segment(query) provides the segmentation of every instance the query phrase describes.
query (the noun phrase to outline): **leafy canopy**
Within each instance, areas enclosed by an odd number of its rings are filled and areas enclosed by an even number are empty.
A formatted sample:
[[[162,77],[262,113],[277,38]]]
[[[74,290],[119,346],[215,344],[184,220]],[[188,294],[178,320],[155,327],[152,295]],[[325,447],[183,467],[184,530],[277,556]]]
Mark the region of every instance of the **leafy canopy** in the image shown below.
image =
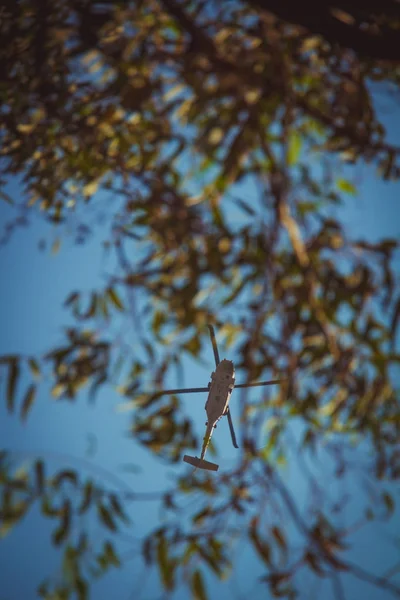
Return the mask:
[[[317,11],[313,23],[285,3],[152,0],[144,2],[35,2],[27,0],[2,4],[1,146],[3,183],[19,175],[26,198],[25,211],[37,211],[66,231],[73,215],[80,219],[77,236],[83,244],[89,231],[81,211],[87,205],[106,211],[110,229],[106,246],[116,264],[104,287],[88,294],[74,289],[65,301],[75,320],[62,345],[41,356],[3,355],[0,362],[6,377],[6,407],[27,420],[40,388],[42,373],[51,378],[53,398],[65,401],[112,383],[132,411],[131,431],[135,441],[166,462],[180,462],[184,451],[198,447],[192,424],[178,397],[164,398],[145,393],[149,386],[161,388],[167,374],[186,354],[199,357],[207,322],[217,324],[238,368],[249,381],[260,377],[266,368],[285,381],[258,405],[240,397],[243,446],[235,467],[214,477],[202,474],[182,477],[158,498],[171,518],[142,539],[142,558],[147,565],[157,564],[162,586],[170,591],[187,584],[194,598],[207,598],[206,573],[227,578],[234,564],[231,546],[239,539],[247,539],[266,571],[262,580],[274,596],[294,597],[299,588],[299,573],[308,570],[331,581],[336,594],[343,571],[399,596],[399,586],[346,560],[352,529],[337,525],[344,505],[333,507],[309,495],[309,520],[281,476],[293,425],[301,432],[295,441],[299,460],[325,449],[336,467],[337,479],[357,471],[345,451],[349,444],[370,449],[366,470],[377,492],[362,520],[388,518],[396,508],[389,482],[399,479],[399,407],[392,379],[392,367],[400,363],[396,342],[400,303],[393,265],[397,241],[353,239],[338,217],[340,205],[358,193],[351,177],[351,166],[366,161],[385,181],[399,178],[399,148],[390,143],[376,106],[376,93],[398,94],[400,70],[382,40],[385,34],[397,35],[400,19],[394,2],[379,3],[382,8],[329,12]],[[96,476],[86,479],[70,466],[52,475],[46,472],[45,458],[34,461],[30,469],[18,473],[11,450],[1,458],[1,530],[4,535],[38,502],[45,517],[54,520],[53,543],[64,548],[64,582],[54,588],[47,581],[39,591],[44,598],[88,597],[92,579],[121,564],[113,534],[129,525],[128,506],[147,499],[147,494],[110,489]],[[91,511],[107,533],[103,546],[94,548],[79,516]],[[133,318],[137,344],[126,354],[117,330]],[[262,452],[254,446],[255,433],[268,419],[269,440]],[[184,496],[196,497],[196,509],[181,507]],[[32,378],[25,392],[20,390],[19,381],[28,372]],[[317,484],[313,475],[304,470],[304,479],[311,490]],[[364,41],[374,33],[379,51]],[[347,22],[355,36],[343,36]]]

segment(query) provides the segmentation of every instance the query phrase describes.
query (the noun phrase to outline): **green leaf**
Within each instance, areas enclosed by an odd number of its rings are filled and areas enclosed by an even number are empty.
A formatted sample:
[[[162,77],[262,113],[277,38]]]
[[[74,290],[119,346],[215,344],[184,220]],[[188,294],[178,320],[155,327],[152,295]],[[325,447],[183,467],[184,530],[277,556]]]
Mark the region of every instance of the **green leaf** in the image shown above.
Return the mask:
[[[254,547],[265,563],[269,566],[271,566],[271,554],[269,545],[262,539],[257,530],[258,521],[258,517],[254,517],[251,523],[249,531],[249,536],[252,542]]]
[[[196,600],[207,600],[207,596],[204,583],[203,578],[201,571],[197,570],[193,573],[191,585],[192,593],[192,597]]]
[[[106,527],[112,531],[116,531],[117,528],[110,511],[101,503],[100,502],[97,506],[98,512],[99,517],[101,521]]]
[[[38,362],[33,358],[29,358],[28,361],[29,367],[33,375],[36,379],[39,379],[41,375],[41,373],[40,368]]]
[[[357,194],[357,190],[355,186],[349,181],[343,178],[338,178],[336,182],[336,184],[339,190],[343,192],[354,196],[355,195]]]
[[[319,208],[321,203],[309,201],[299,201],[296,205],[297,210],[300,216],[304,216],[309,213],[315,213]]]
[[[170,590],[173,589],[174,584],[173,579],[174,572],[171,563],[168,559],[168,547],[166,538],[162,535],[159,539],[157,547],[157,560],[161,575],[163,583],[166,589]]]
[[[302,147],[302,139],[300,135],[297,131],[291,131],[289,137],[288,150],[288,154],[287,158],[289,166],[293,166],[298,162],[300,155]]]
[[[78,600],[86,600],[89,598],[88,593],[88,585],[85,579],[79,576],[75,579],[75,588]]]
[[[78,512],[80,515],[84,513],[89,507],[93,499],[94,495],[94,489],[93,484],[91,481],[87,481],[84,487],[83,496],[82,501],[78,510]]]
[[[62,507],[57,507],[51,504],[50,499],[48,495],[45,495],[42,499],[41,508],[42,514],[48,517],[56,517],[62,515]]]
[[[15,391],[17,382],[19,375],[20,370],[19,365],[17,359],[11,359],[10,363],[7,388],[7,406],[9,413],[12,413],[14,409],[15,399]]]
[[[25,500],[16,500],[12,490],[11,486],[8,486],[3,489],[0,513],[0,537],[4,537],[9,531],[25,514],[29,506],[29,502]],[[11,483],[16,483],[16,479],[18,479],[17,473],[15,473],[15,479]]]
[[[111,288],[108,288],[106,293],[108,297],[114,305],[117,308],[121,311],[122,311],[124,310],[124,306],[115,289],[110,287]]]
[[[70,530],[71,518],[71,508],[70,503],[67,499],[64,503],[62,510],[62,514],[60,524],[58,528],[54,531],[52,536],[53,542],[57,547],[64,541],[65,541],[68,536]]]
[[[26,393],[21,409],[21,420],[25,420],[34,402],[36,393],[36,386],[35,384],[31,384]]]
[[[110,563],[116,567],[120,567],[121,563],[117,555],[111,542],[107,541],[104,546],[104,553]]]

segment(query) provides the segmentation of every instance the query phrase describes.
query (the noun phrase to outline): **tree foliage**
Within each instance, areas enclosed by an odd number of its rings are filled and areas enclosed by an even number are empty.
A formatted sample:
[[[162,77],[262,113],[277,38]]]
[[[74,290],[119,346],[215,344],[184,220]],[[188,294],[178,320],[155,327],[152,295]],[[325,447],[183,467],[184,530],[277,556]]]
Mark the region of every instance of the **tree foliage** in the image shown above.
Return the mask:
[[[337,478],[354,468],[344,452],[349,443],[369,448],[367,471],[379,495],[381,507],[368,508],[364,520],[392,515],[396,503],[386,486],[400,477],[399,411],[392,371],[399,362],[396,335],[400,312],[400,298],[393,265],[397,240],[354,239],[337,216],[344,199],[358,192],[349,177],[352,165],[365,161],[386,181],[399,178],[399,148],[390,142],[376,106],[376,93],[399,94],[398,47],[388,41],[399,36],[400,15],[397,2],[363,3],[335,3],[336,12],[325,4],[313,16],[284,2],[230,2],[154,0],[143,2],[18,1],[2,4],[1,37],[1,176],[4,183],[16,175],[22,178],[26,211],[36,211],[63,228],[85,205],[105,202],[109,226],[107,247],[117,264],[103,287],[88,294],[74,289],[65,302],[76,322],[67,329],[65,342],[42,356],[3,355],[0,360],[7,381],[5,399],[8,410],[29,419],[43,371],[51,378],[53,398],[72,401],[85,389],[92,396],[111,381],[132,410],[131,430],[136,441],[166,462],[179,462],[186,449],[197,447],[192,425],[176,396],[166,399],[146,392],[148,382],[160,389],[168,373],[187,355],[199,356],[207,322],[217,323],[237,366],[249,380],[259,378],[266,368],[285,379],[277,391],[257,406],[241,397],[242,449],[236,466],[230,472],[181,478],[158,499],[168,514],[180,513],[182,496],[197,497],[196,510],[183,520],[171,519],[142,539],[142,558],[148,566],[157,564],[162,585],[171,592],[184,581],[194,598],[207,598],[206,572],[228,578],[233,566],[231,548],[237,539],[247,539],[266,570],[262,580],[274,596],[294,597],[300,589],[298,575],[303,569],[330,580],[337,593],[341,573],[348,573],[399,596],[400,586],[347,560],[352,528],[338,527],[334,509],[309,497],[310,518],[306,518],[281,476],[281,464],[288,459],[288,440],[293,423],[301,423],[301,439],[296,440],[298,455],[313,456],[324,447],[337,467]],[[17,474],[11,452],[1,456],[1,533],[7,533],[35,503],[54,524],[53,543],[64,548],[64,583],[55,590],[46,582],[39,591],[44,598],[88,597],[91,579],[120,564],[112,535],[127,524],[126,503],[144,500],[147,494],[113,491],[69,468],[47,477],[45,461],[35,461],[29,471]],[[107,535],[102,547],[94,547],[84,529],[75,537],[73,523],[90,510]],[[253,443],[267,406],[272,411],[268,446],[260,452]],[[127,355],[116,329],[133,319],[137,344]],[[21,374],[31,373],[28,389],[20,390]],[[88,228],[81,222],[78,232],[83,242]],[[255,190],[253,200],[242,194],[250,186]],[[311,490],[318,483],[304,473]]]

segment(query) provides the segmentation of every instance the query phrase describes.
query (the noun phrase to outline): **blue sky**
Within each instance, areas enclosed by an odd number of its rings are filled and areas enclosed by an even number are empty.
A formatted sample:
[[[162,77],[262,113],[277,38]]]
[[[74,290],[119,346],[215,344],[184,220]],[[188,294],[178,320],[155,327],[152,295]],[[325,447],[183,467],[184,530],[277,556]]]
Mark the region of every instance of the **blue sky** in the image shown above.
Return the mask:
[[[0,353],[40,353],[63,340],[63,326],[71,322],[67,311],[62,306],[67,295],[74,289],[91,290],[101,285],[104,256],[101,243],[107,233],[106,225],[97,224],[95,235],[84,246],[75,246],[71,237],[62,240],[59,252],[55,256],[49,251],[58,233],[40,217],[32,215],[30,227],[17,229],[5,246],[0,247],[0,276],[3,283],[0,301]],[[129,415],[115,411],[120,398],[109,385],[101,390],[94,405],[88,403],[84,394],[73,404],[54,402],[44,385],[27,423],[21,424],[17,415],[6,415],[4,399],[0,406],[0,447],[20,451],[28,457],[44,454],[55,468],[69,467],[83,469],[82,457],[122,478],[126,486],[141,491],[155,491],[171,486],[174,475],[188,471],[187,465],[167,466],[149,456],[128,435]],[[2,575],[0,600],[17,600],[34,597],[34,589],[43,577],[53,573],[58,567],[58,559],[51,546],[49,524],[41,518],[39,510],[34,509],[0,545],[0,571]],[[360,194],[337,209],[352,237],[363,236],[373,241],[383,237],[400,237],[400,222],[398,204],[399,184],[377,181],[369,166],[362,166],[352,171],[360,186]],[[95,584],[93,598],[100,600],[109,598],[111,594],[123,599],[131,597],[151,600],[160,596],[158,580],[136,568],[133,560],[121,570],[117,570]],[[262,571],[247,547],[240,546],[234,554],[240,557],[232,581],[220,583],[211,577],[207,582],[212,599],[229,592],[233,599],[240,598],[253,588],[252,598],[265,598],[263,588],[255,584]],[[392,545],[381,546],[381,538],[390,534],[390,530],[371,528],[356,538],[353,560],[379,573],[396,561]],[[206,386],[213,367],[212,347],[205,338],[203,349],[204,366],[188,358],[184,359],[185,386]],[[129,534],[135,537],[146,532],[158,522],[157,504],[146,503],[131,510],[134,526]],[[215,435],[221,469],[231,466],[235,459],[235,451],[231,445],[227,423],[222,422]],[[205,418],[204,408],[205,396],[182,396],[184,405],[192,417],[201,441]],[[353,580],[343,578],[349,599],[361,597],[372,600],[386,597],[372,588],[364,589]],[[304,495],[305,491],[300,477],[289,470],[283,474],[296,494]],[[392,141],[400,141],[400,125],[393,115],[387,120]],[[1,202],[0,207],[0,223],[4,224],[15,216],[15,209]],[[327,467],[323,470],[327,488],[331,486],[333,494],[337,493]],[[130,465],[141,466],[138,474],[127,473],[123,466]],[[237,426],[239,413],[233,394],[232,414]],[[48,239],[46,251],[39,251],[37,243],[43,238]],[[313,582],[305,579],[303,584],[313,597]],[[8,189],[10,195],[17,196],[18,188],[14,181]],[[255,388],[248,393],[255,399],[259,398],[262,392]],[[361,505],[361,496],[356,499],[351,511],[356,512]],[[129,550],[131,542],[121,541],[120,548]],[[341,484],[351,491],[354,484],[348,481]],[[323,588],[324,598],[331,598],[331,591]],[[187,598],[187,592],[177,592],[176,598]],[[175,386],[177,381],[171,379],[166,385]],[[321,591],[317,586],[314,597],[318,598]],[[1,393],[4,398],[4,384]]]

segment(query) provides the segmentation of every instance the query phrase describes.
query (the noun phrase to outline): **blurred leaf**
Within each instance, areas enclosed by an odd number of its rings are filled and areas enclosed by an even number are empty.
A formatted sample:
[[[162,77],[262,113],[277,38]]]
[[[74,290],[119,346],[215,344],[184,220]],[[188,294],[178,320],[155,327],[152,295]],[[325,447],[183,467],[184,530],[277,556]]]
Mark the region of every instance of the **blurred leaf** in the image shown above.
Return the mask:
[[[210,144],[215,145],[219,144],[222,140],[224,136],[224,131],[222,128],[216,127],[211,130],[208,137]]]
[[[114,547],[111,543],[111,542],[107,541],[104,546],[104,552],[107,558],[110,563],[111,564],[116,567],[120,567],[121,563],[115,551]]]
[[[55,488],[59,488],[63,482],[67,481],[74,485],[76,487],[78,483],[78,476],[76,472],[72,470],[68,469],[65,469],[56,474],[53,479],[53,484]]]
[[[212,510],[210,506],[207,506],[194,515],[192,519],[193,523],[197,524],[201,524],[201,523],[205,518],[211,514],[212,514]]]
[[[286,552],[287,550],[287,546],[285,538],[281,529],[274,525],[271,529],[272,534],[275,539],[283,551]]]
[[[66,299],[64,303],[65,308],[66,307],[71,305],[75,303],[80,298],[80,294],[77,292],[72,292]]]
[[[18,131],[24,134],[28,134],[32,132],[35,127],[35,123],[21,123],[17,125],[17,127]]]
[[[262,540],[257,529],[258,521],[257,516],[251,520],[249,531],[249,536],[252,542],[255,549],[263,560],[268,566],[271,566],[271,553],[269,544],[264,540]]]
[[[392,316],[390,328],[393,335],[393,344],[394,346],[394,341],[396,338],[396,334],[398,325],[400,318],[400,297],[399,297],[395,305]]]
[[[42,495],[44,491],[45,487],[45,469],[44,464],[42,460],[37,460],[35,463],[35,473],[36,487],[38,494]]]
[[[75,580],[75,588],[77,595],[77,600],[88,600],[89,597],[88,594],[89,589],[86,580],[81,577],[77,577]]]
[[[121,311],[125,310],[123,304],[114,288],[111,287],[107,289],[107,295],[116,308],[117,308]]]
[[[67,499],[64,503],[62,510],[60,524],[58,528],[54,531],[52,535],[53,543],[57,546],[61,545],[65,541],[68,536],[70,531],[71,521],[71,507],[70,503]]]
[[[353,195],[353,196],[357,194],[357,190],[355,186],[349,181],[345,179],[341,178],[337,178],[336,184],[339,190],[347,194]]]
[[[192,597],[196,600],[207,600],[207,596],[204,583],[203,578],[201,571],[197,569],[193,574],[191,584],[192,593]]]
[[[97,190],[99,185],[99,181],[97,180],[92,180],[94,181],[90,182],[83,187],[83,193],[85,197],[89,197],[95,194]]]
[[[110,510],[108,509],[100,502],[97,506],[98,514],[101,521],[106,527],[112,531],[116,531],[116,525],[111,514]]]
[[[312,570],[318,574],[318,575],[323,576],[325,575],[325,571],[323,570],[321,566],[320,561],[314,554],[310,552],[306,552],[305,556],[304,557],[305,562],[310,566]]]
[[[118,497],[115,493],[111,493],[109,497],[111,507],[116,515],[122,520],[126,523],[130,522],[129,518],[124,511],[121,503]]]
[[[55,398],[59,398],[65,391],[65,387],[63,384],[59,383],[55,384],[57,385],[54,385],[51,391],[51,395]]]
[[[23,421],[27,419],[26,418],[34,402],[36,393],[36,385],[32,384],[31,384],[28,389],[24,398],[23,403],[21,409],[21,417]]]
[[[289,135],[288,150],[288,162],[289,166],[294,166],[298,161],[300,157],[302,146],[302,138],[300,134],[296,131],[292,130]]]
[[[388,516],[390,516],[394,513],[395,507],[395,503],[392,495],[387,492],[383,492],[382,497],[384,503],[386,507],[388,514]]]
[[[42,514],[49,517],[58,517],[62,515],[62,507],[52,504],[51,500],[53,499],[50,496],[46,495],[42,497],[41,508]]]
[[[0,198],[1,198],[6,202],[11,205],[14,205],[14,201],[12,199],[4,190],[0,190]]]
[[[87,481],[84,487],[83,492],[83,496],[78,512],[80,515],[84,513],[88,509],[91,504],[91,503],[94,498],[94,489],[93,484],[91,481]]]
[[[7,406],[9,413],[12,413],[14,409],[15,399],[15,394],[16,386],[20,371],[19,364],[17,358],[10,361],[8,378],[7,391]]]
[[[0,538],[5,537],[14,526],[17,523],[21,520],[26,513],[30,505],[30,502],[26,500],[18,500],[18,489],[14,485],[18,479],[21,479],[21,483],[25,483],[22,479],[22,474],[20,476],[17,471],[14,475],[14,479],[12,482],[13,486],[11,488],[11,480],[8,486],[3,487],[2,494],[2,501],[0,509]]]
[[[162,578],[163,584],[167,590],[172,590],[174,586],[174,570],[170,567],[172,567],[171,562],[168,558],[168,546],[166,538],[162,534],[159,538],[157,546],[157,560],[160,572]]]
[[[38,362],[34,358],[30,358],[28,361],[29,366],[31,371],[33,375],[36,379],[39,379],[41,375],[40,368]]]
[[[60,238],[56,238],[53,243],[51,249],[51,253],[54,255],[58,254],[59,251],[61,246],[61,242]]]

